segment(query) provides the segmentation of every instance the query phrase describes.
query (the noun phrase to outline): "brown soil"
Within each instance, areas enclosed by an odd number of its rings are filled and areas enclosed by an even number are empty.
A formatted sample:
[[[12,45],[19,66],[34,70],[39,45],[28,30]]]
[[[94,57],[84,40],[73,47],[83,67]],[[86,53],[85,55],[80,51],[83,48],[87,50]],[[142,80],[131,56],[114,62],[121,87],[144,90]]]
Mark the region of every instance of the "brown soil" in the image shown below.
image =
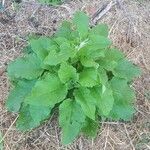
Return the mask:
[[[143,75],[134,82],[133,87],[136,91],[137,98],[136,109],[137,110],[132,121],[127,123],[119,122],[103,122],[96,139],[91,140],[81,136],[72,144],[66,147],[62,146],[60,142],[60,130],[58,126],[58,119],[54,117],[40,127],[28,133],[23,133],[16,130],[15,126],[15,122],[17,118],[17,114],[10,113],[5,109],[4,104],[8,95],[10,85],[6,74],[5,69],[8,63],[20,55],[21,55],[21,50],[26,44],[27,35],[34,33],[41,35],[52,35],[55,31],[62,20],[70,18],[76,10],[84,10],[91,16],[98,9],[108,2],[110,0],[76,0],[67,2],[58,7],[41,5],[31,0],[29,1],[24,0],[16,6],[9,0],[5,2],[5,11],[0,13],[0,130],[3,135],[4,150],[149,150],[150,148],[150,41],[150,0],[127,0],[123,1],[123,4],[120,8],[119,4],[114,5],[101,19],[98,23],[104,22],[108,24],[110,29],[110,37],[115,45],[123,51],[127,57],[129,59],[142,68]]]

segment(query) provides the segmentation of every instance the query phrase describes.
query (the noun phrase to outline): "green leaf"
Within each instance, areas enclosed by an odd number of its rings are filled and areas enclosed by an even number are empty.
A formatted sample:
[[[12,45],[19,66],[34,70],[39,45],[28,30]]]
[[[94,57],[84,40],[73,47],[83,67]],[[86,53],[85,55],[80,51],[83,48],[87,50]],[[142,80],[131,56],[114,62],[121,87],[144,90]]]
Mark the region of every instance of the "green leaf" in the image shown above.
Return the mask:
[[[77,43],[75,42],[79,41],[79,35],[77,31],[75,30],[73,30],[72,23],[71,23],[67,21],[63,21],[61,27],[56,31],[55,36],[56,37],[61,38],[65,38],[70,41],[74,43]]]
[[[124,119],[122,120],[126,121],[130,121],[133,117],[133,113],[134,115],[135,111],[134,107],[130,104],[125,104],[127,105],[120,103],[115,104],[117,103],[115,103],[111,112],[110,113],[110,118],[114,120]]]
[[[63,57],[65,58],[63,59],[61,60],[65,60],[65,61],[69,59],[70,56],[70,58],[75,57],[73,56],[77,53],[76,52],[69,42],[65,42],[67,43],[62,43],[64,44],[60,45],[60,54],[59,52],[60,58]]]
[[[98,68],[99,66],[100,65],[93,60],[93,59],[85,57],[81,57],[80,62],[81,60],[82,65],[86,67],[93,67]]]
[[[113,107],[114,101],[113,95],[112,91],[108,85],[107,86],[103,85],[101,86],[92,88],[91,90],[91,94],[94,98],[97,103],[96,104],[96,105],[98,108],[101,116],[108,116]]]
[[[62,83],[65,83],[71,80],[75,82],[79,79],[77,78],[79,78],[75,68],[73,66],[66,63],[62,63],[60,66],[60,69],[58,71],[58,75]]]
[[[89,44],[91,48],[95,50],[99,49],[103,49],[108,48],[111,44],[112,42],[107,38],[103,36],[97,35],[90,35],[89,40]]]
[[[132,64],[132,63],[125,59],[121,60],[118,62],[118,64],[114,70],[113,73],[115,76],[126,79],[126,80],[131,81],[134,77],[138,77],[140,74],[140,69],[136,66]]]
[[[58,37],[63,37],[69,40],[73,38],[71,36],[72,31],[71,27],[71,23],[67,21],[63,21],[62,25],[61,26],[58,30],[58,32],[57,30],[55,36]]]
[[[33,51],[31,47],[31,45],[28,45],[22,49],[23,53],[28,54],[33,53]]]
[[[79,78],[79,83],[83,86],[88,87],[92,87],[99,84],[98,75],[97,69],[93,68],[84,68],[84,70],[80,73]]]
[[[59,53],[58,55],[55,49],[51,51],[50,51],[48,56],[46,57],[44,61],[44,65],[49,65],[53,66],[54,65],[55,66],[60,63],[61,63],[62,60],[60,60],[64,58],[60,58]]]
[[[114,102],[113,93],[112,95],[112,91],[109,87],[105,87],[103,84],[102,89],[101,100],[100,100],[98,104],[99,104],[98,107],[100,111],[104,116],[108,116],[113,107]]]
[[[18,112],[21,106],[21,105],[25,98],[30,92],[35,83],[35,80],[28,81],[26,80],[22,80],[24,81],[19,81],[16,86],[10,93],[6,102],[6,106],[8,110],[14,112]]]
[[[82,59],[82,57],[86,57],[87,58],[96,60],[100,58],[104,58],[105,56],[106,50],[104,49],[106,49],[111,45],[111,41],[107,38],[102,36],[97,35],[93,36],[95,35],[91,35],[89,38],[89,40],[85,43],[83,47],[82,46],[78,52],[78,54]]]
[[[61,4],[62,1],[60,0],[37,0],[41,3],[43,4],[47,4],[50,5],[48,4],[52,5],[56,5]]]
[[[87,136],[92,137],[90,138],[95,138],[97,134],[99,125],[98,122],[91,119],[87,117],[86,118],[85,123],[83,125],[82,132]]]
[[[68,144],[70,143],[76,138],[80,131],[82,127],[83,123],[85,119],[85,116],[80,106],[74,101],[70,99],[67,99],[60,105],[59,110],[59,123],[62,129],[62,143],[64,144]]]
[[[95,120],[95,113],[96,109],[93,98],[90,93],[90,90],[86,88],[80,87],[82,88],[78,88],[80,89],[74,91],[74,94],[76,102],[80,104],[82,108],[82,109],[86,116],[87,116],[93,120]]]
[[[88,34],[89,26],[89,19],[87,15],[85,13],[81,12],[76,12],[73,19],[73,22],[76,27],[80,37],[82,38],[80,39],[86,38]]]
[[[38,38],[40,39],[30,39],[30,43],[31,47],[35,54],[36,53],[38,57],[39,58],[41,59],[39,60],[44,60],[44,58],[48,55],[49,49],[50,47],[54,45],[54,42],[50,39],[52,38],[43,37]]]
[[[112,110],[110,114],[111,118],[117,120],[115,119],[119,120],[117,119],[129,120],[131,119],[134,112],[134,109],[132,105],[133,101],[135,97],[135,95],[133,91],[129,86],[127,83],[128,82],[124,79],[122,79],[114,77],[113,78],[110,82],[113,92],[114,100],[114,105]]]
[[[108,26],[105,24],[101,24],[97,25],[91,29],[90,34],[93,35],[98,35],[106,37],[108,37]]]
[[[124,79],[119,78],[115,77],[114,76],[110,82],[112,89],[114,94],[113,94],[116,101],[121,101],[125,103],[132,102],[134,101],[132,100],[136,97],[135,96],[133,89],[131,89],[127,83],[128,82]]]
[[[67,94],[67,90],[66,86],[62,84],[57,76],[53,74],[48,73],[45,77],[38,80],[32,90],[30,94],[26,97],[25,102],[31,105],[40,106],[50,106],[52,109],[54,106],[54,105],[60,102],[65,98]]]
[[[71,57],[74,56],[74,51],[70,45],[69,43],[62,43],[64,44],[60,45],[60,52],[57,53],[55,49],[49,52],[49,55],[45,58],[44,63],[45,65],[49,65],[54,66],[52,65],[56,66],[56,65],[68,60],[70,56]]]
[[[51,109],[49,107],[41,106],[24,105],[23,105],[20,111],[19,118],[17,120],[16,125],[19,130],[24,131],[30,130],[37,127],[46,119],[50,116]]]
[[[85,114],[90,118],[94,120],[95,116],[95,108],[96,106],[99,110],[101,116],[105,116],[105,117],[109,116],[109,114],[113,107],[114,101],[113,94],[111,88],[110,89],[109,85],[102,85],[104,86],[99,86],[88,89],[86,88],[79,88],[79,89],[75,91],[74,96],[75,96],[75,100],[80,104]]]
[[[99,67],[98,70],[98,74],[100,82],[102,85],[106,85],[106,84],[108,81],[108,77],[106,71],[101,67]]]
[[[36,121],[37,125],[41,125],[39,124],[46,119],[48,119],[48,117],[50,117],[51,108],[50,107],[42,106],[38,106],[30,105],[29,108],[30,106],[30,111],[29,109],[32,118],[35,123]]]
[[[113,48],[114,49],[107,49],[105,55],[105,57],[101,58],[100,57],[99,64],[99,65],[109,71],[113,71],[114,69],[117,65],[119,60],[123,59],[124,57],[122,52],[118,50]]]
[[[69,43],[69,40],[65,39],[67,38],[61,37],[56,37],[54,40],[59,46],[63,44],[64,43]]]
[[[7,70],[8,74],[11,79],[19,78],[23,78],[31,80],[32,79],[34,79],[38,77],[42,74],[43,70],[40,66],[41,66],[41,61],[37,58],[35,54],[29,54],[24,57],[20,58],[18,58],[14,61],[9,64]]]
[[[78,53],[78,55],[81,59],[81,61],[83,61],[82,58],[84,58],[84,57],[88,60],[93,60],[93,61],[97,60],[102,57],[102,58],[105,57],[105,49],[99,49],[99,45],[97,48],[96,45],[90,45],[88,44],[86,45],[78,51],[77,55]]]

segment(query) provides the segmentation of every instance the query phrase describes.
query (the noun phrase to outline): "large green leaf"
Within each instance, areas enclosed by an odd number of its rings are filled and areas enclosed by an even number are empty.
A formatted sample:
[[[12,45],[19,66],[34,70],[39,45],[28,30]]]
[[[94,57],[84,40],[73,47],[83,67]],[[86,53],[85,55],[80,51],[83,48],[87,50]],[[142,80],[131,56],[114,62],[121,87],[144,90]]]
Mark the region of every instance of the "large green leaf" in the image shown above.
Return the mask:
[[[108,38],[101,36],[97,35],[93,36],[95,35],[91,35],[89,38],[89,40],[82,46],[78,52],[78,54],[81,58],[85,58],[83,57],[94,60],[99,60],[97,59],[103,58],[105,57],[106,49],[109,48],[110,44],[111,46],[111,42]]]
[[[75,83],[78,79],[78,75],[75,68],[73,66],[66,63],[62,63],[59,70],[58,71],[58,75],[62,83],[65,83],[69,81],[74,81]]]
[[[55,104],[60,102],[65,98],[67,94],[67,90],[66,86],[61,83],[59,78],[56,75],[48,73],[45,77],[46,78],[42,78],[37,81],[30,94],[25,98],[26,103],[33,105],[40,106],[51,106],[49,107],[53,108]]]
[[[86,67],[93,67],[98,68],[99,66],[99,64],[95,62],[92,58],[90,58],[83,56],[85,57],[81,57],[80,62],[81,60],[82,65]]]
[[[58,30],[58,32],[57,30],[55,36],[58,37],[63,37],[69,40],[72,39],[71,35],[72,31],[71,27],[71,23],[67,21],[64,21],[61,26]]]
[[[94,101],[95,103],[95,99],[91,96],[90,90],[86,88],[80,88],[76,90],[75,89],[74,94],[76,102],[80,104],[82,108],[82,109],[86,116],[87,116],[93,120],[95,120],[95,113],[96,109]]]
[[[32,79],[34,79],[38,77],[42,74],[43,70],[41,67],[41,62],[37,57],[35,54],[29,54],[24,57],[20,58],[18,58],[14,61],[9,64],[7,70],[8,74],[11,79],[19,78],[23,78],[31,80]]]
[[[85,116],[80,106],[74,101],[70,99],[67,99],[60,105],[59,110],[59,123],[62,129],[62,143],[64,144],[68,144],[70,143],[76,138],[80,131],[82,127],[83,123],[85,119]]]
[[[68,60],[70,57],[74,56],[75,51],[73,50],[69,43],[64,43],[60,45],[60,52],[57,52],[56,49],[54,49],[50,51],[48,56],[45,58],[44,63],[45,65],[49,65],[53,66],[53,65],[57,66],[56,65]]]
[[[101,58],[100,57],[99,64],[99,65],[109,71],[113,71],[114,69],[117,65],[119,60],[123,59],[123,57],[124,57],[122,52],[118,50],[113,48],[114,49],[107,49],[105,53],[105,57]]]
[[[103,49],[107,48],[111,45],[111,41],[107,38],[103,36],[97,35],[90,35],[89,39],[90,39],[88,44],[91,46],[89,47],[95,50],[98,49]]]
[[[79,83],[83,86],[88,87],[92,87],[99,84],[100,82],[99,81],[97,69],[93,68],[84,68],[84,70],[80,73],[79,78]]]
[[[31,90],[35,83],[35,80],[28,81],[26,80],[22,80],[24,81],[19,81],[16,86],[10,93],[6,102],[6,106],[8,110],[14,112],[18,112],[22,103],[27,95],[31,92]]]
[[[118,62],[118,64],[114,70],[113,73],[115,76],[126,79],[126,80],[131,81],[134,77],[138,77],[140,74],[140,69],[136,66],[132,64],[132,63],[125,59],[121,60]]]
[[[50,116],[51,108],[44,106],[36,106],[28,105],[24,104],[21,109],[20,112],[19,117],[16,123],[17,124],[17,128],[20,130],[25,131],[38,127],[42,122]]]
[[[130,88],[127,82],[127,80],[115,77],[114,76],[110,82],[113,92],[113,94],[115,98],[116,101],[122,101],[124,103],[133,102],[133,101],[135,97],[135,95],[133,89]]]
[[[134,109],[132,104],[135,97],[135,95],[133,91],[129,86],[127,83],[128,82],[124,79],[122,79],[114,77],[110,82],[113,92],[114,100],[114,105],[112,110],[110,114],[111,118],[116,120],[121,119],[126,120],[130,120],[134,112]]]
[[[30,106],[30,111],[29,109],[32,118],[35,123],[36,121],[37,125],[39,124],[40,126],[40,123],[46,119],[48,119],[49,115],[50,117],[51,107],[43,106],[38,106],[30,105],[29,108]]]
[[[98,130],[99,124],[98,122],[91,119],[87,117],[86,118],[86,119],[83,125],[82,132],[87,136],[91,136],[89,137],[95,138],[97,134]]]
[[[54,43],[51,38],[43,37],[38,38],[40,39],[31,39],[30,42],[31,47],[34,52],[35,53],[36,53],[38,57],[42,60],[44,60],[44,59],[48,54],[50,48],[52,48],[50,47],[54,45]]]
[[[51,65],[51,66],[55,65],[55,66],[60,63],[61,63],[63,59],[66,60],[63,58],[66,58],[62,56],[62,59],[59,55],[59,53],[58,55],[55,49],[54,49],[48,53],[50,54],[45,58],[44,63],[44,65]]]
[[[96,105],[98,108],[101,116],[108,116],[113,107],[114,101],[114,100],[113,96],[112,91],[108,85],[107,86],[103,85],[101,86],[95,87],[91,89],[91,94],[94,99],[95,99]]]
[[[104,86],[99,86],[88,89],[86,88],[80,88],[77,90],[75,90],[74,97],[75,95],[75,100],[80,104],[85,114],[90,118],[94,120],[95,116],[95,107],[97,107],[101,116],[109,116],[109,114],[113,107],[114,101],[113,94],[111,88],[110,89],[109,85],[102,85]]]
[[[25,105],[25,107],[24,105],[20,111],[20,114],[18,119],[17,120],[16,125],[19,130],[25,131],[29,130],[38,126],[31,116],[30,111],[29,112],[30,106],[29,105]]]
[[[85,13],[81,12],[76,12],[73,19],[73,22],[76,27],[79,34],[81,38],[82,39],[87,37],[89,28],[89,19]]]
[[[106,37],[108,37],[108,26],[105,24],[101,24],[97,25],[91,29],[90,34],[93,35],[98,35]]]
[[[134,106],[131,104],[126,104],[126,105],[122,103],[115,103],[111,112],[110,113],[110,118],[114,120],[124,119],[122,120],[126,121],[130,121],[133,117],[133,115],[135,112]]]
[[[102,90],[101,99],[98,103],[98,107],[100,111],[104,116],[108,116],[113,107],[114,102],[113,93],[112,95],[112,90],[108,87],[106,85],[106,88],[104,84],[102,87]]]
[[[100,58],[105,56],[105,49],[102,49],[97,45],[90,43],[92,44],[87,43],[89,44],[86,44],[81,48],[80,49],[77,54],[78,54],[79,57],[80,55],[81,61],[83,57],[84,58],[90,59],[94,61]]]

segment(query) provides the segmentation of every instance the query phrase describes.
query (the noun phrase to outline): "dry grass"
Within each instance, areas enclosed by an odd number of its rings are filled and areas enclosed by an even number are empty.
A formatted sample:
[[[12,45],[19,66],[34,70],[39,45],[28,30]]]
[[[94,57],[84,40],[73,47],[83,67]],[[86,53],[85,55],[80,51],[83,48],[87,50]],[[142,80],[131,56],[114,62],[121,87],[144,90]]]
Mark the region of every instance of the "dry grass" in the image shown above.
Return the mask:
[[[132,122],[125,123],[117,122],[103,122],[100,130],[96,139],[92,140],[81,136],[72,144],[67,147],[63,147],[60,143],[60,130],[57,123],[57,118],[53,117],[47,122],[40,127],[28,133],[24,133],[18,132],[15,128],[15,121],[18,114],[11,114],[5,110],[4,104],[9,92],[9,82],[5,72],[3,70],[9,62],[21,54],[21,49],[26,43],[26,36],[32,33],[47,35],[51,35],[63,19],[70,18],[76,10],[83,10],[88,12],[90,16],[99,8],[108,1],[104,0],[84,0],[80,1],[75,0],[64,4],[58,7],[54,7],[42,6],[32,1],[24,1],[18,6],[20,8],[15,8],[11,1],[5,1],[5,12],[0,13],[0,130],[3,134],[4,148],[6,150],[150,150],[150,94],[148,97],[148,92],[150,93],[150,33],[150,0],[125,0],[121,7],[117,4],[111,8],[111,10],[104,15],[99,22],[106,22],[110,28],[110,36],[115,46],[119,47],[125,53],[127,57],[142,68],[143,74],[140,78],[135,81],[133,85],[137,94],[136,113]]]

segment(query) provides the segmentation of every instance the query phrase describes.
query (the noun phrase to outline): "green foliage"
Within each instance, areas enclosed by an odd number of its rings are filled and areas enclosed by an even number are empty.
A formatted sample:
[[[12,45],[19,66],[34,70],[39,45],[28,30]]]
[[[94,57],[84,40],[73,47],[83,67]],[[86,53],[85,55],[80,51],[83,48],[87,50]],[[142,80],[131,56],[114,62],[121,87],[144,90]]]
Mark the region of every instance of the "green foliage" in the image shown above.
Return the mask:
[[[38,0],[39,2],[43,4],[54,5],[61,4],[62,0]]]
[[[82,12],[77,12],[74,16],[73,20],[73,24],[74,24],[77,31],[80,37],[80,39],[83,39],[87,37],[89,28],[89,20],[88,16],[84,16],[86,15]]]
[[[93,138],[97,135],[97,131],[99,127],[99,119],[123,120],[127,121],[132,118],[134,111],[133,103],[135,98],[134,92],[130,86],[132,80],[140,74],[139,69],[125,58],[122,52],[112,46],[111,42],[108,38],[108,27],[104,24],[102,24],[92,28],[89,27],[89,18],[82,12],[77,12],[74,17],[72,22],[64,21],[53,37],[42,37],[28,40],[30,43],[24,51],[25,53],[24,57],[18,58],[9,64],[7,70],[9,78],[14,83],[14,87],[11,91],[6,104],[9,111],[17,112],[19,113],[19,117],[17,121],[17,128],[21,130],[26,131],[37,127],[51,116],[51,115],[58,107],[59,113],[59,123],[62,130],[62,144],[70,144],[80,133],[82,133]]]
[[[59,123],[62,129],[63,134],[62,136],[62,140],[63,144],[67,144],[71,142],[70,141],[74,140],[74,139],[79,133],[85,120],[85,115],[82,110],[80,106],[80,105],[76,104],[78,103],[72,99],[66,99],[66,101],[65,99],[61,105],[60,103],[59,112]]]
[[[39,58],[34,54],[29,54],[24,57],[16,59],[16,60],[9,64],[8,69],[7,69],[9,77],[13,80],[14,79],[20,78],[22,79],[26,79],[30,80],[38,78],[41,74],[42,74],[43,70],[41,67],[41,62]]]
[[[16,112],[18,112],[20,108],[21,104],[24,100],[25,98],[30,92],[35,83],[35,80],[21,80],[20,82],[19,80],[15,87],[10,93],[6,103],[6,107],[7,107],[9,111]]]
[[[93,104],[93,99],[91,95],[90,94],[90,90],[85,87],[86,88],[80,87],[79,89],[75,90],[74,94],[75,100],[79,105],[80,103],[80,107],[81,106],[83,111],[85,115],[93,120],[95,120],[95,115],[96,107],[94,103]]]
[[[54,105],[60,102],[66,97],[67,93],[67,88],[65,84],[62,84],[60,80],[57,75],[52,74],[48,73],[44,75],[44,77],[38,80],[37,81],[35,85],[32,89],[32,90],[28,96],[26,96],[25,101],[25,103],[37,106],[45,106],[54,107]]]
[[[113,92],[114,102],[114,103],[112,111],[111,109],[110,117],[114,119],[115,120],[122,119],[127,121],[131,119],[133,112],[134,114],[134,109],[132,105],[133,101],[135,97],[134,92],[129,86],[127,82],[127,80],[121,78],[115,77],[114,76],[110,82]]]
[[[85,135],[93,138],[96,137],[99,125],[98,122],[99,121],[95,121],[87,117],[86,118],[83,125],[82,130],[83,134],[85,134]]]
[[[60,66],[60,69],[58,71],[58,75],[62,83],[72,82],[76,83],[74,82],[78,81],[79,75],[78,77],[78,73],[77,73],[75,68],[71,65],[66,63],[62,63]]]
[[[84,68],[82,72],[80,72],[79,79],[79,83],[82,85],[80,86],[91,87],[98,85],[100,83],[98,77],[98,73],[97,69],[93,68]]]
[[[42,122],[50,116],[51,108],[52,107],[42,106],[30,105],[23,103],[25,104],[21,107],[19,117],[16,124],[17,128],[22,131],[27,131],[27,129],[32,129],[38,127],[41,123]]]

